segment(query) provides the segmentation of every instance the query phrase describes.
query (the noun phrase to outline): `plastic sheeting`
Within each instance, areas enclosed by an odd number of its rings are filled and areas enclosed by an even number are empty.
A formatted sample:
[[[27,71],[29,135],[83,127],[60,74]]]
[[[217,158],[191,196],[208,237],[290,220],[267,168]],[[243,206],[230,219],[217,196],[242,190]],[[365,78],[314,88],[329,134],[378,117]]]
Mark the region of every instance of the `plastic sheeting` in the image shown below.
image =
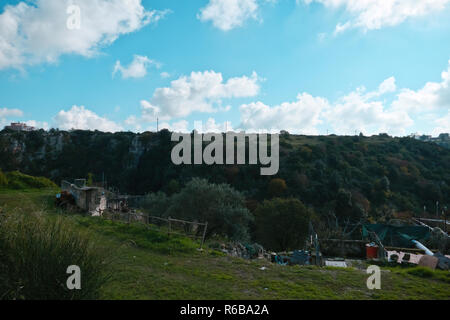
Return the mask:
[[[368,237],[370,232],[375,232],[385,247],[386,246],[409,248],[413,248],[414,244],[411,240],[423,241],[429,238],[431,234],[429,228],[422,226],[395,226],[383,224],[369,224],[363,226],[363,237]]]

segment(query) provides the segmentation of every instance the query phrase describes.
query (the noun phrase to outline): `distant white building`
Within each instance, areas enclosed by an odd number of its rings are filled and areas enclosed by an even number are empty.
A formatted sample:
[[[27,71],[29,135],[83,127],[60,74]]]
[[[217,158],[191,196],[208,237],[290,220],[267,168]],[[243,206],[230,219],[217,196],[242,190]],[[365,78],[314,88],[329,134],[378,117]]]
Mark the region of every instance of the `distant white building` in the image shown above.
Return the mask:
[[[36,130],[36,128],[31,126],[28,126],[24,123],[19,123],[21,122],[14,123],[14,122],[9,125],[10,126],[5,126],[5,130],[6,129],[17,131],[24,131],[28,132]]]

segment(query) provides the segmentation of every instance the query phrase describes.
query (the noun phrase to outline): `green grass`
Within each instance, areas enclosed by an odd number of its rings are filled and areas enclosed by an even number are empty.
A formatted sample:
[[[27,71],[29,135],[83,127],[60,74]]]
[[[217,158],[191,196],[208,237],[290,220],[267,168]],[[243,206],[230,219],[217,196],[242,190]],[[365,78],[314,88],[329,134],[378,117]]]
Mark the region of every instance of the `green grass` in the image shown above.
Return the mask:
[[[90,233],[84,232],[72,222],[62,216],[53,215],[43,211],[25,211],[19,207],[12,210],[2,211],[0,217],[0,299],[23,300],[49,300],[60,299],[69,300],[92,299],[99,298],[100,289],[108,277],[108,256],[104,247],[100,249],[94,241]],[[82,284],[82,290],[68,290],[66,283],[68,276],[66,272],[68,267],[73,265],[80,267],[83,279]]]
[[[34,189],[53,188],[53,189],[57,188],[57,185],[47,178],[43,177],[36,177],[24,174],[18,171],[12,171],[5,174],[1,173],[0,180],[0,185],[4,188],[20,190],[29,189]]]
[[[424,270],[417,268],[408,269],[387,267],[382,267],[381,290],[367,290],[366,283],[368,276],[364,270],[352,269],[305,267],[289,267],[272,264],[264,260],[249,261],[230,257],[212,249],[198,250],[199,244],[189,239],[181,237],[168,237],[165,232],[135,224],[130,225],[77,215],[63,215],[64,219],[82,232],[87,232],[97,245],[108,251],[112,260],[109,271],[111,278],[101,287],[100,294],[101,299],[192,299],[196,300],[233,299],[383,299],[450,299],[450,289],[447,272]],[[62,214],[51,207],[53,194],[48,191],[30,191],[24,192],[0,191],[0,206],[11,210],[15,207],[24,207],[28,210],[43,208],[51,216]],[[264,266],[268,269],[260,270]]]

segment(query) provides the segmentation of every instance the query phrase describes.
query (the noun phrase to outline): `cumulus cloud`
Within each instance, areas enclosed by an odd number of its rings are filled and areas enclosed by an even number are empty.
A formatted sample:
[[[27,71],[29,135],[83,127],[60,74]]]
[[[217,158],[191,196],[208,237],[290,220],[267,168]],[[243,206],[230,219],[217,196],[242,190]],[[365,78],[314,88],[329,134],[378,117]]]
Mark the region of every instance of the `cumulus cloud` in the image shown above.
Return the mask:
[[[0,118],[11,117],[22,117],[23,115],[23,111],[16,109],[0,108]]]
[[[284,102],[277,106],[270,107],[261,102],[245,104],[240,107],[241,117],[241,126],[248,131],[259,131],[263,130],[272,132],[286,130],[292,133],[309,134],[317,134],[319,125],[328,125],[338,134],[352,134],[362,132],[366,134],[377,134],[381,132],[385,132],[396,135],[405,134],[407,128],[414,124],[407,112],[386,107],[379,98],[386,94],[396,91],[395,78],[391,77],[382,82],[377,90],[369,92],[363,87],[341,97],[331,104],[326,98],[313,96],[307,93],[298,94],[296,102]]]
[[[432,133],[435,137],[436,136],[442,133],[450,133],[450,111],[448,111],[448,113],[443,117],[436,119],[434,122],[435,127]]]
[[[206,7],[202,8],[197,17],[202,21],[211,21],[216,28],[226,31],[242,26],[245,21],[251,19],[257,19],[258,4],[258,0],[210,0]]]
[[[366,93],[365,88],[360,88],[340,98],[331,108],[324,112],[323,116],[332,127],[337,134],[352,134],[361,132],[367,135],[381,133],[388,133],[394,135],[403,135],[407,133],[407,128],[413,125],[414,121],[410,117],[407,112],[386,107],[384,101],[374,99],[380,96],[395,89],[392,83],[395,83],[395,79],[391,78],[383,82],[380,86],[378,91]]]
[[[340,8],[344,8],[353,18],[336,26],[335,33],[339,33],[351,28],[360,28],[365,31],[377,29],[384,27],[395,26],[410,18],[421,17],[436,12],[441,11],[445,9],[450,0],[303,0],[304,3],[309,4],[314,2],[323,4],[325,6],[333,9]]]
[[[418,113],[428,112],[432,112],[440,110],[450,110],[450,60],[449,62],[448,69],[441,74],[442,82],[429,82],[424,85],[424,87],[416,91],[409,89],[403,89],[398,96],[397,100],[392,103],[395,109]]]
[[[157,117],[163,120],[185,117],[195,112],[210,113],[225,109],[228,110],[227,106],[222,107],[222,99],[250,97],[256,96],[259,92],[259,83],[260,79],[255,72],[249,77],[246,76],[231,78],[224,82],[222,74],[212,71],[206,71],[204,72],[192,72],[190,76],[183,76],[176,80],[172,81],[170,87],[160,88],[156,89],[150,101],[145,100],[141,101],[141,105],[142,117],[144,121],[154,122]]]
[[[277,106],[271,107],[260,102],[245,104],[240,107],[241,117],[241,122],[240,127],[248,131],[259,131],[263,130],[272,132],[273,131],[287,130],[293,133],[312,134],[317,134],[317,130],[316,126],[321,123],[320,116],[323,110],[330,106],[326,99],[318,97],[314,97],[307,93],[302,93],[297,96],[297,101],[293,102],[286,102]]]
[[[29,120],[24,123],[28,126],[35,127],[33,128],[48,130],[50,128],[49,123],[44,121]]]
[[[87,109],[83,106],[73,106],[69,111],[62,110],[53,118],[54,126],[63,130],[79,129],[82,130],[97,130],[107,132],[116,132],[124,130],[121,126],[112,121],[98,115],[92,111]]]
[[[12,109],[4,108],[0,108],[0,130],[3,129],[4,126],[9,125],[11,121],[8,117],[12,117],[19,118],[23,117],[23,111],[18,109]]]
[[[60,56],[66,54],[75,54],[87,57],[91,57],[98,53],[99,49],[112,43],[120,36],[136,31],[148,24],[160,20],[167,11],[146,11],[140,0],[78,0],[74,2],[70,0],[33,0],[35,1],[20,2],[16,5],[6,5],[3,12],[0,16],[0,69],[11,68],[22,68],[27,65],[42,63],[52,63],[57,62]],[[72,19],[71,13],[68,9],[71,4],[76,4],[80,10],[79,28],[68,28],[68,19]]]
[[[147,70],[150,65],[153,65],[159,68],[160,64],[155,61],[150,59],[146,56],[134,55],[133,61],[126,67],[121,65],[123,64],[118,60],[115,65],[113,72],[113,77],[117,73],[121,73],[123,79],[132,78],[144,78],[147,74]]]
[[[179,120],[181,121],[174,122],[171,124],[167,122],[164,122],[159,125],[159,130],[164,129],[166,129],[173,132],[188,133],[190,132],[189,128],[188,130],[189,122],[185,120]],[[156,131],[154,130],[158,128],[156,128],[152,127],[148,129],[151,131]]]
[[[194,128],[197,132],[202,133],[221,133],[226,132],[233,131],[233,127],[230,121],[226,121],[222,123],[218,123],[215,119],[210,117],[211,118],[208,118],[206,122],[200,121],[195,121],[194,124]]]

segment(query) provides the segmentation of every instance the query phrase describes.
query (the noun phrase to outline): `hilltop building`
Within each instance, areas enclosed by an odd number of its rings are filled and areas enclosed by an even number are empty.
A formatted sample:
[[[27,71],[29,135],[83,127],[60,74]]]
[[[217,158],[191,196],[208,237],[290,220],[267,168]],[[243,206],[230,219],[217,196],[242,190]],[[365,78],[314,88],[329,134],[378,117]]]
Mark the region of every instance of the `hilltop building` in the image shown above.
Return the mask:
[[[14,122],[9,125],[10,126],[5,126],[5,130],[6,129],[17,131],[23,131],[28,132],[37,130],[35,129],[37,128],[30,126],[28,126],[24,123],[18,122]]]

